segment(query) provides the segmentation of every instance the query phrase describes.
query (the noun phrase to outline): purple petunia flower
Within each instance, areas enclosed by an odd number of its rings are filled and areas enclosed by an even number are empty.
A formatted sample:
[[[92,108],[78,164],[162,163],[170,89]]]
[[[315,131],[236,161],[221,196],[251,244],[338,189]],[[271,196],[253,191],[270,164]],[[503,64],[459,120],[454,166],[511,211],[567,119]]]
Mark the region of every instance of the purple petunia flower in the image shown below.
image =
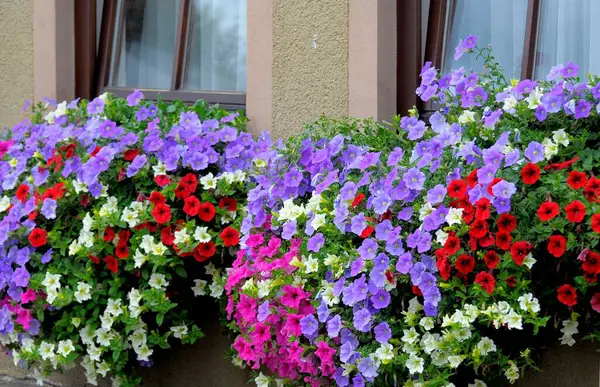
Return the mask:
[[[43,203],[41,211],[42,215],[47,219],[55,219],[56,217],[56,211],[57,205],[56,200],[55,200],[51,198],[46,198]]]
[[[531,141],[533,142],[530,142],[526,149],[524,153],[527,158],[533,163],[537,163],[543,160],[544,160],[544,146],[540,143],[535,141]]]
[[[388,323],[386,322],[380,322],[374,329],[375,339],[380,343],[384,344],[389,342],[388,341],[391,339],[392,333]]]
[[[591,111],[591,104],[583,99],[576,102],[574,116],[577,119],[585,118],[589,116]]]
[[[358,363],[358,369],[362,375],[366,378],[374,378],[378,376],[377,368],[378,370],[378,368],[371,357],[362,357]]]
[[[565,67],[560,70],[560,72],[563,78],[566,78],[577,77],[579,69],[578,65],[571,62],[569,62]]]
[[[493,194],[498,198],[510,199],[512,196],[516,191],[516,187],[514,183],[509,182],[505,180],[503,180],[493,186],[492,189]]]
[[[354,313],[353,320],[353,324],[356,329],[361,332],[369,332],[373,321],[373,317],[367,308],[362,308]]]
[[[282,232],[281,237],[286,240],[291,240],[295,233],[296,233],[297,223],[295,220],[291,220],[293,221],[289,221],[282,226]]]
[[[300,323],[301,331],[304,335],[308,337],[313,336],[317,333],[318,329],[318,322],[316,318],[311,314],[309,314],[300,319]]]
[[[411,248],[416,248],[419,253],[423,253],[429,251],[431,247],[432,236],[429,232],[425,232],[418,229],[411,234],[407,237],[407,246]]]
[[[140,103],[143,98],[143,94],[140,90],[136,89],[133,92],[127,96],[127,102],[130,107],[136,106]]]
[[[100,114],[104,111],[104,107],[105,103],[101,98],[97,97],[89,103],[87,107],[87,113],[91,115],[96,114]]]
[[[426,178],[425,174],[418,169],[413,167],[406,172],[403,177],[404,182],[409,189],[418,190],[422,190]]]
[[[477,178],[479,183],[484,184],[489,184],[494,178],[498,169],[498,167],[493,164],[485,164],[485,165],[477,170]]]
[[[325,322],[329,318],[330,312],[329,308],[324,300],[320,300],[322,301],[317,309],[317,315],[320,322]]]
[[[383,289],[380,289],[380,290],[371,296],[370,300],[373,305],[376,309],[383,309],[390,305],[390,298],[391,298],[389,293]]]
[[[16,268],[12,275],[12,280],[16,286],[25,287],[29,284],[30,276],[30,275],[26,268],[22,267]]]
[[[363,231],[364,231],[368,224],[365,216],[362,212],[357,215],[351,218],[351,231],[357,235],[361,235]]]
[[[446,195],[446,191],[447,191],[443,185],[439,184],[438,184],[428,191],[427,196],[427,200],[430,204],[434,205],[442,202],[444,199]]]
[[[128,178],[130,178],[136,175],[142,167],[146,164],[147,160],[147,159],[146,155],[140,154],[135,157],[131,163],[127,168],[126,174]]]
[[[396,265],[396,269],[399,273],[403,274],[407,274],[409,272],[413,265],[413,261],[412,256],[410,253],[406,252],[399,256]]]
[[[387,162],[388,167],[389,166],[394,166],[398,164],[403,157],[404,153],[403,149],[398,147],[397,147],[389,154]]]
[[[338,337],[342,325],[341,323],[341,319],[340,315],[335,315],[329,320],[328,321],[326,325],[328,336],[333,339],[334,338]]]
[[[368,238],[363,240],[361,247],[357,250],[361,258],[365,260],[370,260],[374,259],[377,253],[377,251],[379,247],[377,242],[370,238]]]
[[[317,252],[323,247],[325,241],[322,233],[317,233],[317,234],[310,238],[307,243],[307,249],[308,251]]]
[[[268,300],[259,305],[258,310],[257,319],[259,322],[263,322],[270,314],[269,302]]]

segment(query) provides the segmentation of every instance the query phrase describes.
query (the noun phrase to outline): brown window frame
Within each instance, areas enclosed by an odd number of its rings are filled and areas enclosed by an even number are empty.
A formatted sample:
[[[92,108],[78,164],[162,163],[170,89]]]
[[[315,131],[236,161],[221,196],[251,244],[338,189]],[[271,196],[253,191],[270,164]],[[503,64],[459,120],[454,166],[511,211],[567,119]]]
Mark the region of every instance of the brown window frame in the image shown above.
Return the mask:
[[[451,13],[456,0],[430,0],[427,28],[426,32],[422,27],[422,0],[411,1],[397,0],[398,66],[398,86],[398,113],[404,113],[415,105],[421,111],[429,111],[433,109],[433,103],[424,103],[416,96],[415,91],[419,84],[419,73],[424,62],[431,61],[434,67],[441,69],[443,60],[446,29],[446,20],[452,20],[452,15],[447,15],[449,7]],[[535,58],[535,49],[537,41],[540,7],[540,0],[527,0],[526,26],[523,49],[521,79],[530,79],[534,76]],[[421,62],[421,34],[426,34],[423,64]],[[411,55],[417,58],[417,64],[411,59]]]
[[[123,31],[116,26],[123,20],[116,20],[117,14],[118,0],[104,0],[98,48],[96,52],[96,0],[75,1],[75,58],[76,96],[89,99],[104,92],[109,92],[121,97],[129,95],[135,88],[109,86],[111,68],[113,45],[115,35]],[[221,91],[183,90],[182,86],[185,68],[186,53],[188,49],[188,33],[191,22],[190,18],[191,0],[180,0],[178,12],[178,21],[172,79],[169,90],[142,88],[138,88],[147,99],[156,100],[160,97],[164,101],[180,100],[187,103],[193,103],[199,99],[203,99],[212,104],[218,104],[223,108],[232,110],[245,109],[246,101],[246,92]],[[124,12],[120,12],[121,18],[125,17]]]

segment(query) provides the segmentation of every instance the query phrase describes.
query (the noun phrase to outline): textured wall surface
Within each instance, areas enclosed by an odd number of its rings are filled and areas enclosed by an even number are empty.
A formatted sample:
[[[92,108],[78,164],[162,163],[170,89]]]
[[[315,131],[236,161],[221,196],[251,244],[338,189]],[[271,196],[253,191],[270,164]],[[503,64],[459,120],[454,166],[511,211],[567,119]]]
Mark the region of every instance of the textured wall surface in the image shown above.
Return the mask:
[[[300,1],[274,0],[273,7],[273,122],[272,133],[274,138],[288,136],[298,132],[301,128],[303,123],[315,119],[322,113],[332,116],[348,116],[348,16],[349,6],[347,0],[306,0]]]
[[[0,128],[13,125],[24,118],[25,114],[20,112],[26,100],[33,97],[34,84],[33,61],[33,0],[1,0],[0,6]]]

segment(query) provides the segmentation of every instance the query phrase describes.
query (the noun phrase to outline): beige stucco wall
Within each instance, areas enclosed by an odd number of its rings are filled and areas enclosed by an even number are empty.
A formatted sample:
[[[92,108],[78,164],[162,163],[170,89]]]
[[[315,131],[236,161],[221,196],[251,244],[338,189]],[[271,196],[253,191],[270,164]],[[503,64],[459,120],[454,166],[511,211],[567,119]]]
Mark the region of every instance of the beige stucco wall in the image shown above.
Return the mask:
[[[5,126],[10,127],[25,117],[21,110],[26,100],[32,98],[34,93],[33,44],[33,0],[1,0],[0,6],[0,129]]]
[[[272,137],[285,137],[298,132],[304,122],[315,119],[322,113],[332,116],[348,116],[348,18],[349,6],[347,0],[305,0],[301,1],[273,0],[272,93]]]

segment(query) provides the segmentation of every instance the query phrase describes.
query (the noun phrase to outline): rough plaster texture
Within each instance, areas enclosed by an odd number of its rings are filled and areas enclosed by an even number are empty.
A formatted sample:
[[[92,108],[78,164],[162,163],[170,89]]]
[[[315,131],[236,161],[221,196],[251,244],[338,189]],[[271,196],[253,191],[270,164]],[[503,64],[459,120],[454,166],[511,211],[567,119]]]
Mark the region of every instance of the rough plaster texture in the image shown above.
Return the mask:
[[[274,138],[286,137],[300,131],[304,122],[313,120],[321,114],[332,116],[348,116],[348,19],[349,5],[347,0],[305,0],[301,1],[273,0],[273,93],[272,134]]]
[[[20,111],[26,100],[33,97],[34,84],[33,55],[33,0],[1,0],[0,6],[0,128],[9,127],[23,119],[26,115]]]

